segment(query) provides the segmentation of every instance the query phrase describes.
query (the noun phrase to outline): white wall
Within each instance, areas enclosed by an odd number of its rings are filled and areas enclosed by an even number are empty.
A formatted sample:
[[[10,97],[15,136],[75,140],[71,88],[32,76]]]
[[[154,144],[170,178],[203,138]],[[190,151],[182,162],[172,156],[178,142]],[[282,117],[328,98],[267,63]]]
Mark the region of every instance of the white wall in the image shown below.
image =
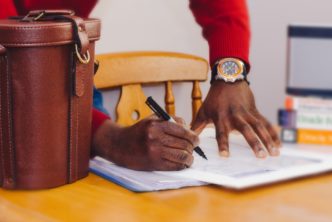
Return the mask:
[[[201,36],[200,27],[196,24],[188,6],[188,0],[101,0],[91,15],[101,18],[103,23],[102,38],[97,45],[97,53],[143,50],[158,50],[182,52],[198,55],[208,59],[208,45]],[[251,87],[255,93],[257,105],[262,113],[272,122],[276,123],[276,110],[283,105],[285,87],[286,37],[287,24],[296,22],[305,23],[332,23],[332,1],[328,0],[248,0],[251,18],[252,36],[251,58],[252,68],[250,78],[252,83]],[[191,111],[187,107],[191,107],[189,98],[192,85],[175,85],[177,115],[183,117],[190,122]],[[118,96],[118,92],[111,91],[104,94],[106,107],[113,113],[115,102]],[[144,89],[147,95],[153,94],[161,103],[163,100],[163,88],[149,87]],[[203,96],[207,93],[209,86],[208,82],[202,85]]]

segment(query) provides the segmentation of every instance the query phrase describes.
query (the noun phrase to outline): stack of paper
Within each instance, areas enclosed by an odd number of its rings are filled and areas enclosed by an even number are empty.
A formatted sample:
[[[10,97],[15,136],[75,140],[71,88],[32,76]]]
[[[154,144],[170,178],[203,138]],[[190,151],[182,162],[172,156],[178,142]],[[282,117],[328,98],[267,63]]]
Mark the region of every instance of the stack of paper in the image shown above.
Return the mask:
[[[90,161],[90,170],[94,173],[112,181],[130,190],[137,192],[155,191],[162,190],[173,189],[177,189],[182,187],[195,186],[200,186],[208,183],[203,182],[193,179],[175,177],[170,175],[165,175],[154,172],[137,171],[124,168],[116,165],[100,157],[96,157]]]
[[[187,186],[198,186],[207,183],[211,183],[235,189],[241,189],[264,184],[320,173],[332,170],[332,158],[330,157],[300,150],[295,147],[282,147],[280,157],[268,157],[264,159],[259,159],[255,157],[252,151],[242,136],[238,135],[231,135],[230,140],[230,149],[231,155],[228,159],[218,156],[218,149],[215,137],[215,133],[214,129],[205,129],[200,137],[200,146],[204,151],[208,159],[206,160],[195,154],[195,158],[192,167],[181,171],[165,172],[158,171],[152,172],[145,172],[129,170],[115,165],[99,157],[97,157],[90,162],[90,167],[92,171],[129,189],[135,191],[150,191],[166,189],[174,189]]]

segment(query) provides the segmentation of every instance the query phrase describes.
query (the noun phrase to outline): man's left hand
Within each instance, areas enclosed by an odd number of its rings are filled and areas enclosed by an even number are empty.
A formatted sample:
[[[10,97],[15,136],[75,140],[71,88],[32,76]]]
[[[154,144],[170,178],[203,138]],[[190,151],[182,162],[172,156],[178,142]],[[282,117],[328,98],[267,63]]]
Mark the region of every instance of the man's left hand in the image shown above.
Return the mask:
[[[264,145],[270,156],[275,156],[279,154],[280,141],[278,135],[272,126],[259,112],[256,107],[253,94],[248,84],[244,81],[240,81],[233,83],[228,83],[221,81],[215,81],[212,85],[206,98],[195,120],[192,125],[192,129],[198,133],[202,131],[207,124],[213,122],[216,129],[216,137],[218,144],[220,155],[225,157],[229,156],[229,146],[228,138],[231,131],[235,129],[242,133],[257,157],[262,158],[266,157],[267,154],[264,148]]]

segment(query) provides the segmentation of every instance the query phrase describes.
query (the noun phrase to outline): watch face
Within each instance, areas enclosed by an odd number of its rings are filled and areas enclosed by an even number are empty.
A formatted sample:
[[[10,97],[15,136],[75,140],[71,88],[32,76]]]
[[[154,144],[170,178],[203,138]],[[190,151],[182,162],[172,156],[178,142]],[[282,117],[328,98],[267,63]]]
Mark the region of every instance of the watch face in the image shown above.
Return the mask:
[[[217,67],[218,71],[218,76],[217,74],[216,79],[222,79],[227,82],[234,82],[237,80],[244,79],[243,70],[244,72],[244,65],[241,60],[230,58],[225,58],[227,59],[220,60],[220,61]]]
[[[239,73],[240,68],[235,62],[231,61],[226,61],[226,62],[222,64],[222,69],[224,74],[232,76],[238,73]]]

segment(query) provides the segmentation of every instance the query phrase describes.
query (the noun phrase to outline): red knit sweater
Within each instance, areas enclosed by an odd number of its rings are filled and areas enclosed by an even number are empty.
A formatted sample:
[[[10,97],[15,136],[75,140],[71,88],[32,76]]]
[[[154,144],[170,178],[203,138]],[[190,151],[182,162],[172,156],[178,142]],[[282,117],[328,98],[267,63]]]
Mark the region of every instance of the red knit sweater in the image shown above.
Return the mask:
[[[249,65],[249,43],[250,39],[249,22],[247,8],[245,0],[190,0],[190,7],[197,21],[203,29],[203,35],[209,43],[210,53],[210,64],[214,64],[217,59],[227,57],[233,57],[241,59]],[[87,17],[97,2],[97,0],[40,0],[16,0],[17,5],[14,5],[13,0],[1,0],[0,11],[0,18],[5,18],[9,16],[13,16],[18,14],[25,15],[28,11],[38,9],[61,9],[66,8],[74,10],[76,14],[83,17]],[[108,117],[102,113],[95,110],[93,112],[93,131],[95,131]]]

